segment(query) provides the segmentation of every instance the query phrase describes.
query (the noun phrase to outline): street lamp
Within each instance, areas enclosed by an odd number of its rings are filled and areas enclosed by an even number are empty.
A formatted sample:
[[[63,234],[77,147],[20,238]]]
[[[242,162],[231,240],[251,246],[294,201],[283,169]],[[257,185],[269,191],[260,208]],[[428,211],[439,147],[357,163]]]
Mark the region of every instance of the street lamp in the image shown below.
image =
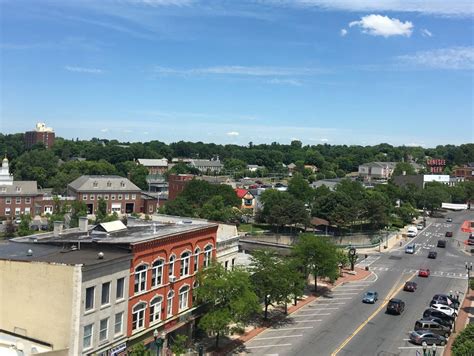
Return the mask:
[[[165,332],[163,332],[162,331],[161,336],[156,328],[153,332],[153,336],[156,349],[156,356],[160,356],[160,354],[161,348],[164,342],[164,340],[166,336]]]
[[[470,285],[470,274],[473,268],[473,264],[472,262],[468,263],[467,260],[465,263],[465,267],[467,272],[468,282],[468,287],[467,289],[469,293]]]

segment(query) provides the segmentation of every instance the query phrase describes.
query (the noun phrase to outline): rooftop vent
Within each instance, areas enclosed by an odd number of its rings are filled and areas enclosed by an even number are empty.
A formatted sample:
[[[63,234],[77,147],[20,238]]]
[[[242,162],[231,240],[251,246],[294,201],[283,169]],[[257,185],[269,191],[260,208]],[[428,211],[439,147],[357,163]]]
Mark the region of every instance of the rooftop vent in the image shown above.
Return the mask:
[[[98,259],[103,259],[104,257],[104,253],[103,252],[99,252],[98,255]]]
[[[27,256],[33,256],[33,253],[32,249],[28,249],[27,254]]]

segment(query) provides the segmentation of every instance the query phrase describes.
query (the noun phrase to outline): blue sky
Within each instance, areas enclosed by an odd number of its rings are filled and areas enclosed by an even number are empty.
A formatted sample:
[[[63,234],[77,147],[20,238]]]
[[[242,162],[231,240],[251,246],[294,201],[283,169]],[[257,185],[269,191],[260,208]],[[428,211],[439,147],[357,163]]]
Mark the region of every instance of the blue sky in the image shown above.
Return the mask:
[[[258,0],[251,1],[147,0],[93,0],[46,1],[0,0],[1,133],[21,132],[33,128],[36,122],[41,121],[54,128],[58,135],[67,138],[115,138],[126,141],[147,141],[156,139],[167,142],[182,140],[242,144],[278,141],[285,144],[296,138],[307,144],[353,144],[370,145],[385,142],[395,145],[419,145],[431,147],[441,144],[458,144],[474,142],[473,77],[474,61],[474,6],[471,1],[371,0]]]

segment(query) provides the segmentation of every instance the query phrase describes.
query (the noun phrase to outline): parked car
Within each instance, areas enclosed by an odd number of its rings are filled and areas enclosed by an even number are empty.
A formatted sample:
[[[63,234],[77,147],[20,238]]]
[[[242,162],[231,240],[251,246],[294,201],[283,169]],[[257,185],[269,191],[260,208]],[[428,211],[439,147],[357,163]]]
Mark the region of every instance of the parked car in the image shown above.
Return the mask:
[[[450,222],[452,222],[452,218],[451,217],[447,217],[446,222],[452,223]]]
[[[430,316],[428,317],[423,317],[422,320],[426,320],[435,322],[448,328],[451,330],[452,328],[452,321],[448,319],[439,318],[439,317]]]
[[[432,307],[431,308],[442,312],[449,316],[457,316],[457,312],[455,309],[443,304],[434,304],[430,306]]]
[[[446,344],[446,339],[444,336],[438,335],[428,330],[418,330],[410,333],[410,341],[411,341],[416,344],[420,345],[424,342],[429,345],[435,344],[443,346]]]
[[[417,283],[411,281],[407,281],[404,286],[403,290],[406,291],[413,292],[415,291],[417,287]]]
[[[444,248],[446,247],[446,240],[438,240],[437,245],[437,247]]]
[[[405,247],[405,253],[412,254],[416,253],[415,252],[415,244],[410,244]]]
[[[452,307],[456,309],[459,307],[459,301],[458,301],[451,297],[445,294],[435,294],[433,297],[431,302],[430,305],[433,304],[443,304]]]
[[[474,245],[474,235],[472,234],[470,234],[469,238],[468,236],[467,244],[471,246]]]
[[[451,332],[451,328],[440,324],[435,321],[428,319],[420,319],[415,322],[415,325],[414,329],[415,331],[422,330],[427,330],[439,335],[441,335],[447,338],[448,338]]]
[[[378,299],[378,293],[375,291],[370,291],[366,292],[362,300],[362,302],[366,303],[370,303],[374,304]]]
[[[419,269],[418,276],[423,277],[429,277],[430,273],[430,270],[429,269],[421,268],[423,269]]]
[[[448,231],[445,233],[445,237],[453,237],[453,232],[452,231]]]
[[[418,223],[416,227],[417,227],[418,230],[421,230],[425,227],[424,226],[422,223]]]
[[[386,312],[390,314],[401,314],[404,310],[405,304],[402,300],[395,298],[393,298],[388,302]]]
[[[428,258],[432,259],[436,259],[437,255],[437,252],[435,251],[430,251],[428,254]]]
[[[423,313],[423,318],[435,317],[444,320],[442,321],[448,322],[451,324],[453,323],[454,319],[454,317],[448,315],[440,311],[433,309],[426,309]]]

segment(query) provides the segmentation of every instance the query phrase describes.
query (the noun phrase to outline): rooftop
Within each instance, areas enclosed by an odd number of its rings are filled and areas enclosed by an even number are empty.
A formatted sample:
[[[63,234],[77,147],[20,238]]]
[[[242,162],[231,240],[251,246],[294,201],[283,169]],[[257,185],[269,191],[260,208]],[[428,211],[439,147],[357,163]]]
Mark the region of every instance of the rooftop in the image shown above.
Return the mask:
[[[113,175],[83,175],[67,185],[69,187],[77,191],[134,191],[138,192],[142,190],[139,188],[128,179],[124,177]]]
[[[167,167],[168,165],[168,161],[166,158],[158,159],[145,159],[141,158],[137,161],[142,165],[148,167]]]

